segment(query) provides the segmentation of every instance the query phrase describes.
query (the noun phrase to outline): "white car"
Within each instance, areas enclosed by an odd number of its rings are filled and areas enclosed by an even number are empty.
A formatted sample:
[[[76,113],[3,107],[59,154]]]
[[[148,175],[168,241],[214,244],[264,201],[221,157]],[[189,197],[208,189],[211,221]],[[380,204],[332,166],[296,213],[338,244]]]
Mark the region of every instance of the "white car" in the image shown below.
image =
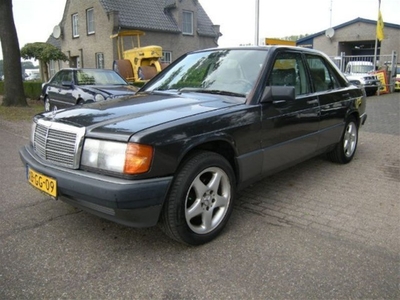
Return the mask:
[[[380,83],[379,79],[373,74],[375,70],[373,63],[369,61],[350,61],[347,65],[344,73],[349,81],[357,81],[357,80],[361,83],[365,90],[367,96],[375,95],[379,87]]]

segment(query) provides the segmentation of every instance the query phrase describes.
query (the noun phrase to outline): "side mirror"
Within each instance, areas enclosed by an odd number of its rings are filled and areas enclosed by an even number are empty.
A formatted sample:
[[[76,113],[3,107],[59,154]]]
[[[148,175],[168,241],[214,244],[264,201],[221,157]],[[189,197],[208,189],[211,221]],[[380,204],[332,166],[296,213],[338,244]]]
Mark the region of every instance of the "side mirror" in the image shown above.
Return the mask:
[[[261,101],[261,103],[265,103],[277,101],[294,101],[295,99],[295,87],[293,86],[267,86],[264,90],[263,95]]]

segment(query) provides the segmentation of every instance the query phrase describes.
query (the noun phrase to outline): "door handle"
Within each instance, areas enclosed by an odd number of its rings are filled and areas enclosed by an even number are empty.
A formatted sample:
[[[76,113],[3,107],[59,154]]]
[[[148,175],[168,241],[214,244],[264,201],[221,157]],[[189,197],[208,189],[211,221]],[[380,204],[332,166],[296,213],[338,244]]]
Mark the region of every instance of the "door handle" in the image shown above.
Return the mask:
[[[307,104],[311,104],[309,105],[314,104],[318,104],[319,103],[318,99],[312,99],[314,100],[309,100],[308,99]]]
[[[281,104],[286,103],[286,100],[276,100],[272,102],[274,103],[272,104]]]

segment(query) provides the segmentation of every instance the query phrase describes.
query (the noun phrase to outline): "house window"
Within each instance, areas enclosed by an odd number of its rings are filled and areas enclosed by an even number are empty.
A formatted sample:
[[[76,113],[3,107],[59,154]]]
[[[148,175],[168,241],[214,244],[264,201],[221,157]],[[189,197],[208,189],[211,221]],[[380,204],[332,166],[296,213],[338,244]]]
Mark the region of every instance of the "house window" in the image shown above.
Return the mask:
[[[95,32],[94,15],[94,10],[93,8],[86,10],[87,26],[87,33],[88,35],[96,33]]]
[[[56,69],[56,61],[53,61],[53,60],[49,62],[49,77],[52,78],[55,74],[57,70]]]
[[[183,33],[184,34],[189,35],[193,35],[193,12],[189,11],[183,11],[182,31]]]
[[[72,17],[72,34],[74,38],[75,38],[79,37],[78,26],[78,14],[73,14]]]
[[[161,59],[161,62],[164,63],[171,63],[172,61],[172,52],[170,51],[163,51],[163,55]]]
[[[104,54],[102,53],[97,53],[95,54],[96,58],[96,68],[100,69],[104,69]]]

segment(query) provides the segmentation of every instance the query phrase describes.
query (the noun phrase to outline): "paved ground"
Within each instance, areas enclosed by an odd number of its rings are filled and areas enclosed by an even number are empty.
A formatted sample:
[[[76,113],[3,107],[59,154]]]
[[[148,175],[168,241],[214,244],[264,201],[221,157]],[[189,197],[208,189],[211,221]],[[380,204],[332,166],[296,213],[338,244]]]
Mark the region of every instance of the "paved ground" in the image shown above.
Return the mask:
[[[241,192],[231,219],[224,233],[213,242],[200,247],[186,247],[175,243],[166,237],[156,228],[137,230],[115,224],[77,210],[61,202],[52,200],[34,190],[26,183],[24,171],[18,156],[18,149],[28,141],[29,124],[22,123],[18,125],[0,120],[0,277],[0,299],[346,299],[352,298],[389,299],[400,299],[400,243],[399,236],[400,214],[399,204],[400,194],[400,121],[399,114],[400,93],[368,98],[368,118],[366,126],[361,130],[358,151],[353,162],[344,166],[333,164],[319,157],[268,178]]]

